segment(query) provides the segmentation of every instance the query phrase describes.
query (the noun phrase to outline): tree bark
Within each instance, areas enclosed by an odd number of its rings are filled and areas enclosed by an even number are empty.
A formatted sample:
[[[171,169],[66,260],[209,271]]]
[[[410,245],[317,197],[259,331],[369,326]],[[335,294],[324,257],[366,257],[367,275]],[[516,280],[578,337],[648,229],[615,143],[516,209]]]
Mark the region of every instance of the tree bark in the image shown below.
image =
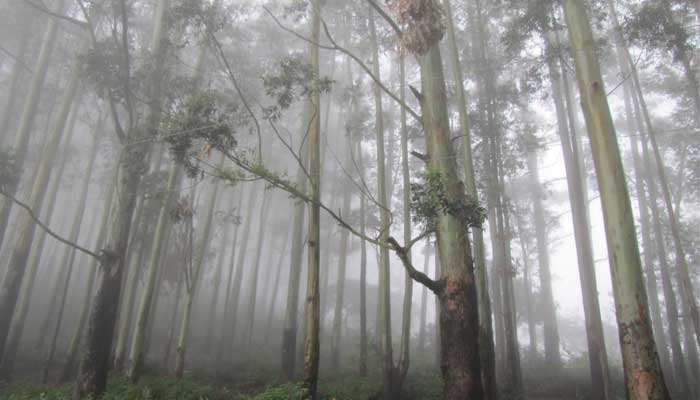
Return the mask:
[[[304,249],[304,217],[306,206],[304,202],[296,200],[294,204],[292,227],[292,238],[290,260],[290,272],[287,290],[285,317],[282,338],[281,362],[283,378],[288,381],[295,379],[295,368],[298,322],[299,301],[302,260]],[[305,137],[311,116],[311,102],[305,101],[303,106],[299,131],[301,137]],[[307,192],[307,178],[303,169],[300,165],[297,170],[296,185],[300,191]],[[308,166],[308,146],[304,146],[300,158],[305,167]]]
[[[161,195],[157,220],[153,242],[149,256],[141,299],[135,321],[129,354],[129,359],[126,371],[127,380],[135,384],[140,378],[145,355],[143,351],[147,323],[151,317],[149,313],[153,299],[154,288],[158,271],[164,251],[164,246],[171,227],[171,212],[179,187],[181,179],[182,167],[178,165],[173,165],[170,170],[165,193]]]
[[[585,188],[581,181],[580,156],[576,148],[573,126],[573,118],[567,118],[567,113],[573,113],[573,109],[568,111],[564,99],[569,97],[567,80],[555,58],[551,37],[546,37],[548,49],[547,61],[557,119],[559,139],[561,143],[567,179],[567,185],[574,229],[574,234],[577,251],[578,263],[586,325],[586,334],[588,349],[589,367],[594,398],[612,400],[614,396],[609,369],[599,302],[591,235],[587,212],[587,201],[585,193]],[[555,36],[555,43],[559,45],[558,36]],[[533,168],[537,168],[535,159]]]
[[[320,221],[321,177],[320,158],[321,135],[320,126],[319,57],[319,48],[317,44],[312,44],[310,52],[310,63],[312,71],[312,87],[310,96],[311,110],[311,120],[309,124],[308,140],[309,156],[309,180],[312,202],[310,206],[308,222],[308,264],[305,309],[304,361],[304,371],[302,385],[302,399],[316,400],[318,379],[320,339],[319,335],[320,307],[319,279]],[[318,43],[320,36],[321,0],[312,0],[312,19],[311,38],[314,43]]]
[[[37,61],[33,68],[34,72],[32,76],[28,91],[24,101],[12,147],[13,155],[13,171],[20,171],[5,191],[15,197],[20,180],[22,168],[25,160],[34,123],[36,118],[39,104],[47,72],[51,63],[51,57],[57,40],[59,23],[56,18],[49,18],[47,23]],[[8,226],[10,214],[13,202],[3,197],[0,201],[0,243],[5,244],[4,237]],[[8,312],[1,309],[4,305],[11,305],[3,300],[0,307],[0,355],[3,353],[3,347],[9,327],[10,320],[5,321]],[[59,0],[56,9],[59,13],[63,11],[67,0]],[[13,309],[15,300],[10,302]]]
[[[580,0],[564,0],[563,5],[574,54],[579,89],[593,154],[603,211],[611,270],[625,377],[627,395],[630,400],[645,399],[670,399],[661,370],[648,314],[646,291],[644,285],[633,217],[618,144],[596,53],[593,35],[584,2]]]
[[[9,332],[10,324],[15,313],[20,287],[26,271],[29,254],[37,225],[28,213],[23,213],[19,220],[16,232],[17,238],[0,287],[0,354],[4,353],[6,341]],[[78,90],[79,69],[76,64],[61,100],[60,110],[48,135],[46,146],[44,150],[32,184],[28,204],[32,210],[40,210],[44,200],[50,176],[71,108],[74,104]],[[3,228],[0,224],[0,236]],[[7,190],[13,195],[13,190]]]

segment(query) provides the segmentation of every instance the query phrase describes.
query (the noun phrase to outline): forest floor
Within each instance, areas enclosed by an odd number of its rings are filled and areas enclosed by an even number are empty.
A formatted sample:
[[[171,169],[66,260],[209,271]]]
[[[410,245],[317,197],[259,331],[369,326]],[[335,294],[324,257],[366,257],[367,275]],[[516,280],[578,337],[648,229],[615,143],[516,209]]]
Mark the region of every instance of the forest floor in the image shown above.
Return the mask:
[[[280,384],[270,375],[253,372],[238,376],[234,379],[219,377],[215,379],[201,376],[194,371],[187,378],[179,381],[171,377],[150,373],[136,385],[130,384],[120,378],[111,378],[104,400],[291,400],[299,398],[299,384]],[[502,400],[566,400],[587,399],[580,383],[571,378],[541,376],[535,381],[526,378],[524,393],[518,396],[501,395]],[[319,384],[320,400],[372,400],[378,398],[380,387],[379,378],[376,373],[373,377],[360,378],[355,375],[340,376],[334,379],[322,379]],[[0,384],[0,400],[71,400],[72,385],[37,385],[30,379],[6,385]],[[434,400],[441,399],[441,377],[433,370],[411,371],[404,385],[402,400]]]

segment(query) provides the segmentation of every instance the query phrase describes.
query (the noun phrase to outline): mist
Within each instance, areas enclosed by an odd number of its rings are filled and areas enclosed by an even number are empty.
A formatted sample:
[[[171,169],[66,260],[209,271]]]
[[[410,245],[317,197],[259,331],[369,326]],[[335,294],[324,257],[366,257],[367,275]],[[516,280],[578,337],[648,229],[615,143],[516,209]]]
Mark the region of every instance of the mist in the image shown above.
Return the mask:
[[[694,178],[700,152],[700,85],[697,81],[700,5],[697,1],[635,0],[485,1],[413,0],[0,0],[0,399],[382,399],[387,400],[700,399],[700,314],[697,304],[700,182]]]

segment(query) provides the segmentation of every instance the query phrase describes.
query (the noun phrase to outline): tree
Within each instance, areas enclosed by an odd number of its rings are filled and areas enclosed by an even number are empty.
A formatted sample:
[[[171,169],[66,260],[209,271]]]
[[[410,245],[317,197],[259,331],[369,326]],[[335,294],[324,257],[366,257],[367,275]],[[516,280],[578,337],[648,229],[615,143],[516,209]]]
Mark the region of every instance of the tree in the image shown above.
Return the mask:
[[[669,395],[661,370],[648,314],[646,291],[644,285],[634,223],[618,145],[598,61],[595,52],[593,35],[584,2],[580,0],[565,0],[563,4],[567,25],[575,59],[578,84],[593,154],[603,209],[616,308],[616,314],[619,328],[627,394],[629,399],[668,399]]]

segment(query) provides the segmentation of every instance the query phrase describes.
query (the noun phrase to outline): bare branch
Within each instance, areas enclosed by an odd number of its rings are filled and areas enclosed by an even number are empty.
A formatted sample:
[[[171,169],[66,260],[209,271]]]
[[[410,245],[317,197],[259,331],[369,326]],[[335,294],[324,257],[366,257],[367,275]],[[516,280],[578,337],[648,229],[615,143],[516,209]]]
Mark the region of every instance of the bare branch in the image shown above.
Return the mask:
[[[403,33],[401,29],[398,25],[386,12],[382,7],[373,0],[367,0],[370,5],[375,9],[392,28],[398,37],[402,37]]]
[[[422,122],[420,115],[416,112],[383,84],[379,78],[374,75],[369,67],[356,55],[347,49],[341,46],[334,40],[324,19],[321,17],[321,22],[326,36],[333,46],[323,45],[304,36],[283,25],[267,7],[263,6],[263,8],[273,19],[278,26],[283,30],[306,42],[326,50],[339,51],[345,54],[355,61],[376,84],[395,101],[409,113],[413,117],[420,122]]]
[[[260,125],[256,116],[249,105],[239,85],[237,78],[236,78],[220,43],[214,34],[207,28],[207,33],[210,38],[210,42],[214,45],[227,71],[229,77],[244,106],[251,117],[253,119],[258,137],[258,161],[262,160],[262,135]]]
[[[37,217],[33,209],[27,204],[19,200],[10,194],[0,190],[0,194],[4,196],[24,209],[35,223],[53,237],[59,241],[100,261],[104,260],[102,256],[88,249],[70,241],[62,237],[56,233]]]
[[[23,68],[31,74],[35,73],[34,72],[22,59],[8,50],[6,49],[2,46],[0,46],[0,51],[1,51],[6,54],[11,58]]]
[[[45,6],[40,4],[36,4],[34,1],[28,0],[24,0],[25,3],[39,11],[46,14],[50,16],[58,19],[67,21],[83,29],[88,29],[88,23],[56,12],[52,11]]]
[[[425,274],[415,269],[408,255],[410,249],[412,245],[421,240],[430,234],[430,231],[426,231],[421,235],[411,241],[407,247],[401,247],[393,237],[389,237],[387,240],[393,250],[401,260],[407,272],[412,279],[420,283],[437,295],[441,293],[443,289],[442,282],[433,280]]]

